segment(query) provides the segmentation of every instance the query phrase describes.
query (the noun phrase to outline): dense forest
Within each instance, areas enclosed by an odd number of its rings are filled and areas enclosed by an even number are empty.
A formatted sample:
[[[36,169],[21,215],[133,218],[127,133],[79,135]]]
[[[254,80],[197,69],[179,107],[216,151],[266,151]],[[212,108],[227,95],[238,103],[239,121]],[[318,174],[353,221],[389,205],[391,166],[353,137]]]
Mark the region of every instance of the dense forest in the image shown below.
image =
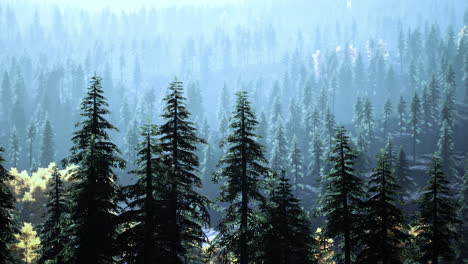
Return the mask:
[[[110,263],[217,264],[352,264],[468,263],[468,2],[464,0],[269,0],[202,2],[190,1],[159,6],[149,0],[133,7],[95,7],[92,2],[66,1],[1,0],[0,9],[0,264],[106,264]]]

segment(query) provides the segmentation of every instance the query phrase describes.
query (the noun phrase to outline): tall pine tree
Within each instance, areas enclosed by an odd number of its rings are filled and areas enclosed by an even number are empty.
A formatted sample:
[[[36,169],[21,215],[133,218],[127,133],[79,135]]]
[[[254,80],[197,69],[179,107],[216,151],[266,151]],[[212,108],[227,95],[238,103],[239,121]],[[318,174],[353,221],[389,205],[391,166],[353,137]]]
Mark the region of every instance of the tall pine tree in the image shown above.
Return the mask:
[[[116,199],[117,193],[117,176],[113,169],[123,169],[126,163],[117,156],[120,152],[115,144],[111,143],[108,131],[118,131],[105,117],[109,112],[107,100],[103,95],[100,76],[93,76],[90,81],[90,85],[81,104],[81,115],[84,119],[77,123],[78,130],[74,134],[72,138],[73,145],[71,149],[71,156],[64,162],[79,165],[71,178],[72,183],[71,196],[71,224],[67,231],[70,240],[65,249],[67,253],[65,263],[96,264],[114,263],[116,230],[115,226],[117,205]]]
[[[164,159],[168,168],[168,206],[167,219],[169,224],[167,227],[169,256],[162,262],[170,264],[175,264],[182,263],[187,256],[187,251],[194,245],[199,246],[205,239],[202,228],[208,224],[209,220],[209,216],[206,207],[208,202],[206,198],[199,194],[199,190],[201,187],[201,180],[197,174],[198,172],[199,160],[195,153],[197,144],[206,142],[202,139],[197,137],[197,133],[193,123],[189,121],[190,113],[188,112],[183,94],[183,83],[177,80],[175,80],[169,84],[169,93],[164,99],[166,105],[162,116],[165,121],[160,128],[161,144]]]
[[[146,125],[141,128],[141,141],[136,148],[138,157],[136,169],[132,171],[138,178],[135,184],[122,187],[121,192],[124,199],[125,205],[124,211],[119,215],[119,222],[122,226],[123,232],[119,234],[119,242],[121,246],[122,261],[126,263],[142,263],[146,264],[160,262],[164,254],[164,240],[161,234],[163,209],[166,204],[164,202],[167,177],[164,170],[161,150],[157,141],[158,131],[156,125]]]
[[[255,212],[255,205],[264,200],[260,190],[260,182],[268,169],[263,165],[267,162],[264,155],[264,147],[257,143],[258,137],[255,133],[258,125],[246,92],[238,92],[236,104],[232,117],[230,127],[232,132],[223,140],[223,144],[228,144],[228,149],[224,156],[219,160],[219,170],[215,175],[215,181],[219,181],[221,177],[227,180],[221,189],[219,200],[224,203],[229,203],[229,207],[225,211],[218,228],[219,234],[216,241],[223,247],[232,252],[239,257],[239,264],[249,264],[255,253],[255,247],[259,246],[254,240],[257,224]]]
[[[456,252],[454,246],[459,236],[456,231],[460,221],[457,214],[457,206],[456,201],[451,194],[448,187],[449,183],[446,175],[444,174],[439,157],[434,157],[429,172],[430,179],[428,185],[424,190],[420,202],[420,215],[418,221],[418,226],[417,233],[420,240],[421,253],[420,260],[423,264],[429,261],[433,264],[441,263],[440,260],[449,261],[454,260]]]
[[[356,248],[354,244],[358,231],[358,222],[359,222],[363,193],[363,182],[356,174],[354,167],[354,161],[358,158],[352,148],[350,138],[346,134],[346,130],[342,127],[338,127],[336,133],[334,140],[334,145],[329,160],[332,167],[325,179],[327,187],[321,201],[322,205],[322,211],[327,220],[326,225],[326,232],[329,237],[332,237],[344,242],[342,249],[344,253],[344,264],[351,264],[352,251]]]
[[[392,172],[392,162],[388,153],[381,153],[377,158],[377,166],[374,171],[369,180],[369,187],[368,191],[369,199],[365,202],[366,214],[363,220],[363,226],[365,230],[363,237],[364,246],[358,257],[359,263],[374,263],[393,264],[404,263],[403,256],[403,248],[408,239],[408,235],[404,232],[404,220],[403,213],[398,207],[398,199],[397,194],[400,188]]]
[[[9,188],[7,184],[9,181],[13,180],[13,176],[9,174],[7,170],[3,166],[4,160],[2,156],[4,149],[0,147],[0,264],[11,264],[16,263],[16,261],[11,253],[10,245],[14,242],[15,238],[14,234],[16,230],[14,226],[14,220],[15,200],[12,193]]]
[[[262,242],[263,248],[261,256],[263,264],[293,264],[314,263],[312,251],[314,246],[314,241],[311,229],[311,224],[305,215],[301,207],[300,202],[292,193],[291,186],[288,179],[286,179],[284,169],[277,185],[270,193],[269,201],[265,209],[265,222],[263,225],[263,238]]]
[[[65,193],[62,179],[58,168],[54,166],[52,169],[52,177],[49,184],[47,193],[48,199],[46,206],[47,208],[47,216],[45,221],[40,228],[40,238],[42,245],[41,252],[41,256],[38,261],[38,263],[62,263],[64,262],[62,254],[63,247],[66,241],[66,238],[62,232],[63,228],[63,217],[67,211],[64,195]]]

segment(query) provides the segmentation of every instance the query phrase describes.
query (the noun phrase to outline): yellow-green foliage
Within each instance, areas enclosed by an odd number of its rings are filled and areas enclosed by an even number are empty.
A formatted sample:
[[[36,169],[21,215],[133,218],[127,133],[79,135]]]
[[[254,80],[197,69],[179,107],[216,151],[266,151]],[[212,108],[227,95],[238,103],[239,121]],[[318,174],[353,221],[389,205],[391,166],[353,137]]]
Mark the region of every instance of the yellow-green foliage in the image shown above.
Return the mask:
[[[38,237],[37,233],[34,229],[31,223],[23,223],[23,227],[21,228],[20,233],[15,235],[18,242],[13,246],[13,251],[17,256],[20,259],[26,263],[33,263],[38,258],[39,254],[38,252],[40,248],[40,240]]]

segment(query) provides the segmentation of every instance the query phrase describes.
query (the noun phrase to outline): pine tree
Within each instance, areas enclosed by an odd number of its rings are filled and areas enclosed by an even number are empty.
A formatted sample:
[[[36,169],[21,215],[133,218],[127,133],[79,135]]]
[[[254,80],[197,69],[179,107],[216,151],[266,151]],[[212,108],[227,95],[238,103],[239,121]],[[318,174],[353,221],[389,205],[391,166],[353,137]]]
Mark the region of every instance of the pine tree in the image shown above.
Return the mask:
[[[405,152],[404,152],[403,148],[400,148],[395,164],[395,177],[402,188],[400,192],[401,197],[400,198],[405,201],[409,200],[413,193],[416,188],[416,184],[412,178],[410,176],[410,171]]]
[[[2,156],[4,149],[0,147],[0,264],[10,264],[17,263],[11,253],[10,245],[14,242],[15,238],[14,234],[16,230],[15,228],[14,221],[15,199],[7,184],[9,181],[13,180],[13,176],[9,174],[7,170],[3,166],[4,160]]]
[[[403,96],[400,96],[400,97],[397,109],[398,115],[398,126],[400,131],[400,135],[402,135],[406,130],[407,116],[407,112],[406,114],[407,109],[406,102]]]
[[[364,100],[363,105],[362,112],[363,110],[362,119],[362,128],[364,131],[365,136],[368,140],[370,144],[371,143],[374,137],[374,132],[375,124],[373,114],[373,107],[368,97],[367,96]]]
[[[19,141],[18,134],[15,127],[13,127],[10,138],[9,147],[9,156],[11,167],[16,168],[18,168],[21,154],[21,149]]]
[[[437,145],[441,163],[442,170],[447,177],[450,182],[457,185],[461,184],[456,177],[457,171],[456,173],[454,158],[455,147],[453,141],[453,135],[452,130],[447,121],[448,120],[443,120],[442,123],[439,138]]]
[[[316,176],[319,180],[321,177],[321,171],[323,150],[323,146],[322,141],[319,136],[316,132],[313,137],[311,153],[312,153],[314,161],[312,172],[312,174]]]
[[[461,206],[460,215],[462,223],[461,230],[461,238],[462,238],[461,242],[460,249],[464,249],[468,248],[468,159],[466,163],[465,170],[462,188],[460,193],[461,201]],[[458,259],[461,263],[468,263],[468,251],[464,250],[461,250]]]
[[[183,90],[182,82],[175,80],[169,84],[169,94],[164,98],[166,105],[162,116],[165,122],[160,128],[161,142],[161,146],[168,169],[168,197],[167,220],[169,224],[166,229],[168,233],[168,258],[162,262],[170,264],[177,264],[182,262],[190,246],[201,244],[204,240],[204,235],[202,231],[202,227],[208,224],[209,216],[206,207],[208,201],[205,197],[201,196],[198,191],[201,187],[201,181],[198,175],[199,160],[195,154],[197,144],[206,142],[204,140],[197,137],[197,133],[192,122],[188,121],[190,114],[187,110]]]
[[[267,162],[264,156],[264,148],[257,141],[258,136],[255,133],[258,123],[252,110],[246,92],[238,92],[237,95],[236,105],[232,117],[230,127],[232,131],[222,142],[228,145],[228,150],[218,163],[219,169],[214,178],[216,182],[223,178],[227,179],[225,183],[221,188],[219,200],[224,203],[229,203],[229,207],[226,209],[218,227],[219,234],[216,239],[220,246],[225,248],[239,257],[239,264],[245,264],[250,263],[250,259],[253,259],[255,252],[255,247],[259,246],[255,241],[254,236],[256,232],[257,223],[254,210],[256,205],[264,200],[260,190],[260,182],[268,170],[263,166]]]
[[[34,155],[34,144],[36,133],[36,131],[34,123],[31,123],[28,128],[27,142],[28,144],[28,151],[29,169],[32,170],[33,170],[33,165],[34,159],[33,161]]]
[[[389,130],[390,121],[392,114],[392,106],[390,98],[389,100],[388,98],[384,106],[384,112],[383,123],[383,127],[384,137],[386,138],[388,134]]]
[[[297,142],[297,138],[295,136],[292,141],[292,144],[289,157],[290,170],[290,174],[292,175],[295,196],[298,197],[298,191],[299,185],[303,176],[303,157],[300,149]]]
[[[12,104],[11,105],[12,93],[12,89],[10,80],[8,72],[5,72],[3,76],[1,88],[1,92],[0,94],[2,109],[1,109],[6,117],[8,117],[10,113]]]
[[[366,214],[364,218],[363,226],[365,230],[362,238],[364,242],[364,246],[358,257],[359,263],[378,263],[393,264],[404,263],[402,255],[405,243],[408,239],[408,235],[404,231],[404,221],[403,212],[397,207],[398,203],[398,199],[397,195],[400,187],[392,173],[392,162],[389,153],[380,153],[377,158],[377,166],[374,171],[369,180],[369,187],[368,191],[369,199],[365,201]]]
[[[293,264],[316,263],[313,258],[312,250],[315,245],[310,226],[311,224],[305,215],[301,207],[300,202],[292,193],[291,186],[288,179],[286,179],[284,169],[276,187],[270,192],[269,202],[264,210],[265,218],[263,225],[262,244],[262,254],[261,252],[262,263],[269,264]]]
[[[284,131],[283,127],[280,123],[276,130],[276,131],[272,144],[273,144],[272,153],[270,161],[273,170],[277,172],[277,173],[286,168],[287,164],[287,155],[285,155],[287,152],[287,145]]]
[[[53,162],[55,158],[55,149],[53,139],[53,134],[51,125],[49,121],[47,120],[44,127],[41,149],[40,160],[40,166],[44,168],[47,168],[51,162]]]
[[[455,256],[455,243],[458,239],[458,235],[456,231],[460,221],[457,217],[457,206],[456,201],[451,195],[448,186],[449,182],[442,169],[441,163],[439,157],[434,157],[429,172],[430,179],[428,185],[424,190],[420,202],[420,215],[418,221],[417,235],[420,240],[421,252],[421,262],[426,264],[429,260],[433,264],[438,264],[440,260],[449,261],[453,260]]]
[[[411,105],[410,125],[412,142],[413,156],[413,162],[417,161],[416,160],[416,146],[419,142],[420,129],[421,123],[421,119],[420,119],[422,115],[421,108],[421,103],[419,97],[417,93],[415,93],[412,100]]]
[[[363,196],[363,183],[361,179],[355,175],[354,165],[354,161],[358,158],[352,149],[350,139],[346,134],[346,130],[342,127],[338,127],[335,136],[332,152],[329,158],[332,168],[329,173],[325,178],[326,184],[326,189],[321,201],[322,207],[322,211],[327,220],[326,225],[326,234],[330,237],[343,239],[344,243],[342,250],[344,251],[344,264],[351,264],[351,255],[354,248],[353,242],[358,233],[358,222],[360,211],[361,199]]]
[[[154,263],[160,261],[164,253],[164,245],[161,228],[164,203],[166,180],[161,150],[157,141],[158,131],[156,125],[146,125],[141,128],[141,141],[136,148],[138,152],[138,156],[136,169],[132,171],[138,178],[135,184],[122,187],[121,192],[126,204],[124,210],[119,216],[119,221],[122,225],[124,231],[119,234],[119,242],[121,246],[122,261],[126,263]]]
[[[108,131],[118,131],[115,127],[106,120],[105,116],[109,113],[108,104],[101,86],[101,77],[93,76],[90,81],[90,85],[81,104],[81,115],[84,120],[76,124],[77,129],[72,138],[73,145],[71,149],[71,156],[64,162],[78,165],[71,178],[72,185],[71,190],[70,220],[73,224],[68,226],[67,234],[70,240],[65,249],[66,254],[64,263],[88,263],[92,264],[103,263],[114,263],[116,226],[117,194],[117,176],[113,169],[123,169],[126,163],[117,156],[120,152],[115,144],[110,141]]]
[[[64,197],[64,188],[60,173],[57,167],[52,167],[52,177],[49,184],[47,194],[48,200],[46,205],[47,211],[46,221],[41,225],[39,236],[43,246],[41,250],[41,255],[37,263],[63,263],[63,259],[62,254],[63,246],[66,242],[66,238],[62,232],[63,228],[63,218],[66,211],[66,205]]]

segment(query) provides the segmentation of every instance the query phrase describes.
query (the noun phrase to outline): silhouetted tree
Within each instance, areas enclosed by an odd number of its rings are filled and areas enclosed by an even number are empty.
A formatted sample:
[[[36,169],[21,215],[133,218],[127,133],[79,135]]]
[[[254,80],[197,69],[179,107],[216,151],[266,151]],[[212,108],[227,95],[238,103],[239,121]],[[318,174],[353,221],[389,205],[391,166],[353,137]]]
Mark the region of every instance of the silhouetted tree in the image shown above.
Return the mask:
[[[10,245],[16,240],[14,235],[16,231],[14,221],[15,201],[14,197],[7,184],[9,181],[13,180],[13,176],[9,174],[7,170],[3,166],[4,160],[2,156],[4,149],[0,147],[0,264],[12,264],[16,263],[16,261],[11,253]]]
[[[260,190],[261,187],[260,182],[268,170],[263,166],[267,162],[264,156],[263,146],[259,145],[255,131],[259,125],[252,110],[246,92],[238,92],[237,95],[236,105],[231,120],[230,128],[232,132],[223,140],[222,144],[228,144],[228,149],[224,156],[219,160],[219,170],[215,175],[214,181],[218,181],[223,177],[226,181],[221,188],[219,200],[224,203],[229,203],[227,210],[226,208],[218,227],[219,234],[215,241],[238,256],[240,264],[248,264],[256,252],[255,248],[259,246],[254,239],[258,224],[255,213],[255,206],[264,200]]]

